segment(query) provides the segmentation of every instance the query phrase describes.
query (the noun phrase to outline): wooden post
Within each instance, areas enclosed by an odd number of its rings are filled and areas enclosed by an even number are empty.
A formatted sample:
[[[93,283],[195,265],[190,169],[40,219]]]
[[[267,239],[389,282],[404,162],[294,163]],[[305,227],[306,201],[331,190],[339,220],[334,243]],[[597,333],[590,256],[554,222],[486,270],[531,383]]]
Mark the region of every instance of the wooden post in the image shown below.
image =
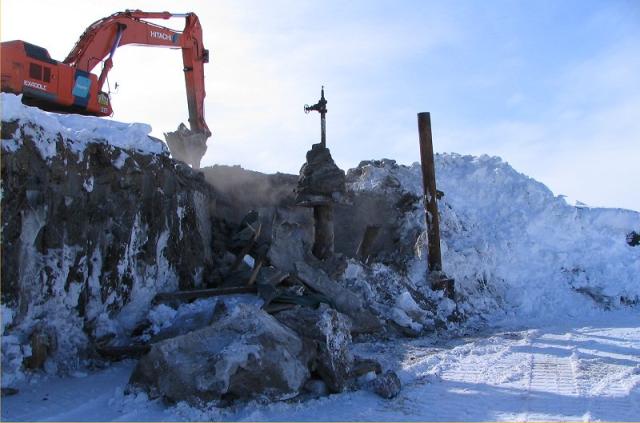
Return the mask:
[[[436,192],[436,184],[430,113],[426,112],[418,113],[418,123],[420,147],[424,192],[424,203],[426,218],[428,241],[428,267],[430,272],[434,271],[438,272],[442,271],[442,264],[440,244],[439,219]]]

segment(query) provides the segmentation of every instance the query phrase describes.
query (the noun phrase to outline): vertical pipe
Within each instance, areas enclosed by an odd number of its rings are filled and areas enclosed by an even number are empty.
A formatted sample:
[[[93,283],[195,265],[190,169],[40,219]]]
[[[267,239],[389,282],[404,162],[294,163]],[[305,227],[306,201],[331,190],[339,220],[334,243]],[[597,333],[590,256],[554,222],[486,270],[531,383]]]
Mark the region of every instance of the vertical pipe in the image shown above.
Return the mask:
[[[436,185],[435,172],[430,113],[426,112],[418,113],[418,123],[421,159],[424,191],[424,201],[428,239],[428,265],[429,271],[442,271],[442,266],[440,243],[439,220],[436,193]]]
[[[321,97],[318,103],[319,108],[318,110],[321,116],[321,144],[323,148],[326,148],[326,119],[327,107],[326,109],[327,102],[324,95],[324,85],[321,88]]]
[[[314,215],[315,232],[314,237],[314,244],[312,248],[312,252],[315,257],[322,260],[329,258],[334,254],[334,236],[333,213],[333,208],[331,204],[327,204],[325,205],[317,205],[313,207]]]
[[[321,112],[321,144],[323,148],[326,148],[326,121],[325,112]]]

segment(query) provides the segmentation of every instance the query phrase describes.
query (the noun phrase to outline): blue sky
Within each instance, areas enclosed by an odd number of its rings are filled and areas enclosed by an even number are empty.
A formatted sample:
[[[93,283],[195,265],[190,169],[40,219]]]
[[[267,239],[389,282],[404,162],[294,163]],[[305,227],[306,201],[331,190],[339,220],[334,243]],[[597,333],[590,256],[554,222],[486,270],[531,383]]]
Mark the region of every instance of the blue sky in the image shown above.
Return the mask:
[[[360,160],[387,157],[406,164],[418,160],[416,112],[429,111],[432,115],[435,151],[498,155],[520,171],[545,183],[554,192],[591,205],[640,209],[639,175],[640,141],[640,1],[393,1],[320,2],[286,1],[164,1],[144,2],[114,1],[103,3],[75,1],[58,2],[3,0],[2,39],[24,39],[48,48],[54,58],[63,59],[85,27],[100,17],[128,8],[195,12],[200,16],[212,61],[207,68],[207,119],[214,133],[204,164],[238,164],[255,170],[298,172],[310,143],[318,141],[318,117],[302,113],[302,105],[317,101],[320,85],[325,84],[328,103],[328,143],[339,166],[355,166]],[[158,136],[187,120],[179,53],[130,46],[120,49],[109,81],[121,84],[113,99],[117,120],[149,122]],[[24,26],[24,13],[31,15],[33,26]]]

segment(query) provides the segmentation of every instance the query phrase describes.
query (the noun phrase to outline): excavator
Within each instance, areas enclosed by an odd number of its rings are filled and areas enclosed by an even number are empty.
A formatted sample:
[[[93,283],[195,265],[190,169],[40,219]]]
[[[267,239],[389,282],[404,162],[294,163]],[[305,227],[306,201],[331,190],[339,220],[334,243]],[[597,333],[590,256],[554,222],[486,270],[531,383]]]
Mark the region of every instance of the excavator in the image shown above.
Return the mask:
[[[181,49],[183,61],[190,129],[181,123],[176,131],[164,134],[173,157],[198,168],[206,150],[206,141],[212,135],[204,119],[204,64],[209,62],[209,51],[203,47],[201,24],[195,13],[145,12],[138,10],[126,10],[98,20],[87,28],[63,62],[52,59],[46,49],[20,40],[4,42],[0,44],[1,66],[1,91],[22,94],[22,102],[48,111],[98,116],[111,116],[113,112],[109,94],[103,90],[108,74],[112,67],[117,48],[127,44]],[[143,19],[166,19],[185,18],[185,27],[181,32],[149,22]],[[99,63],[103,63],[100,75],[95,75],[92,71]]]

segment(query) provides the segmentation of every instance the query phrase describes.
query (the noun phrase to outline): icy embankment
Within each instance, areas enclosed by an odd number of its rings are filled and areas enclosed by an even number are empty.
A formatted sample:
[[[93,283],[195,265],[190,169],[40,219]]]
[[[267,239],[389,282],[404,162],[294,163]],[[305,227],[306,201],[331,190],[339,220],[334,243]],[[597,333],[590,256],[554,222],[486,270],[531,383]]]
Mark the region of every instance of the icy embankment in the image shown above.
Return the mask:
[[[97,118],[49,113],[22,105],[16,96],[2,93],[2,385],[7,387],[21,378],[25,369],[43,369],[51,373],[70,371],[79,366],[96,345],[125,343],[132,330],[145,315],[156,292],[202,285],[204,271],[211,263],[210,206],[213,200],[209,185],[188,167],[170,159],[164,144],[147,136],[151,128],[145,125],[120,123]]]
[[[476,157],[453,154],[438,154],[436,158],[437,187],[445,193],[440,203],[444,271],[455,279],[460,309],[469,315],[487,316],[498,309],[525,318],[537,318],[580,315],[596,308],[614,308],[627,305],[637,305],[640,301],[640,248],[630,246],[625,239],[629,233],[640,228],[640,213],[631,210],[576,207],[568,205],[562,197],[557,197],[544,185],[518,172],[499,158],[486,156]],[[416,163],[411,166],[400,166],[391,161],[365,162],[348,174],[349,189],[354,192],[409,193],[415,196],[414,207],[404,214],[400,233],[424,232],[424,213],[420,197],[422,193],[420,166]],[[413,258],[410,266],[409,279],[415,281],[423,279],[424,261]]]

